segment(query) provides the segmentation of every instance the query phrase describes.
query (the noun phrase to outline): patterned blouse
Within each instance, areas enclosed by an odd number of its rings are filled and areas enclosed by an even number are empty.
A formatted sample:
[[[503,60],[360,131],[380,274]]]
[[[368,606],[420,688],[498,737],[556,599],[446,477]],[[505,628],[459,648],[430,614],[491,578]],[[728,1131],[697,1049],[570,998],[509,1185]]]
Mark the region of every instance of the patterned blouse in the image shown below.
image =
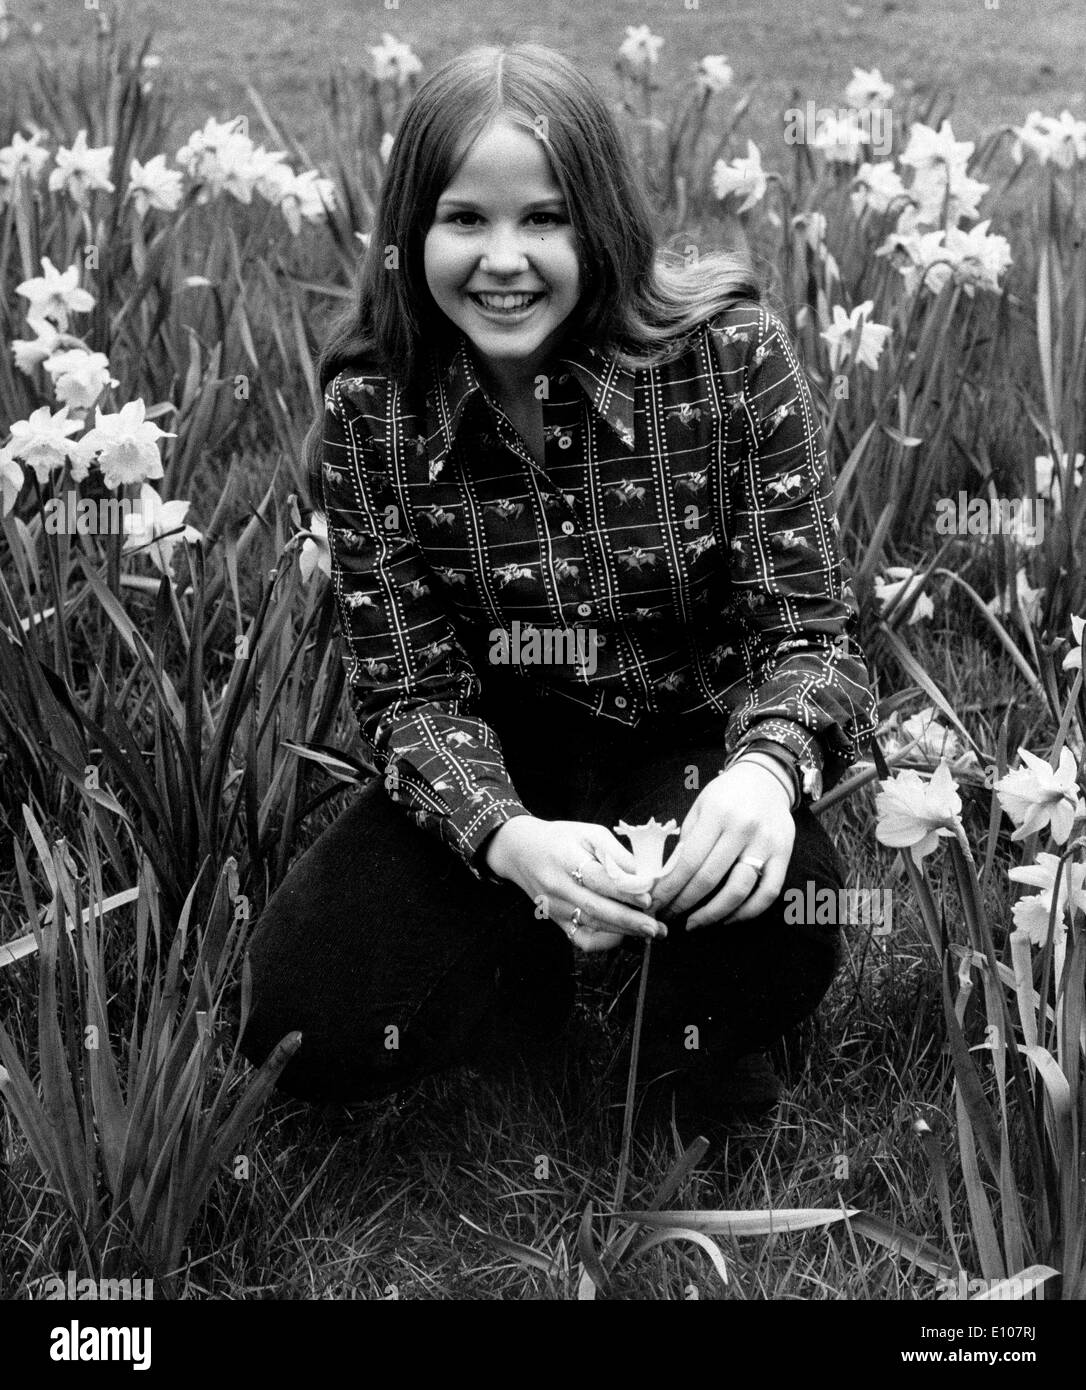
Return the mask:
[[[489,879],[480,851],[489,834],[510,817],[528,813],[508,775],[496,733],[476,712],[488,663],[499,663],[598,717],[636,726],[644,717],[719,716],[723,757],[766,740],[798,759],[804,793],[811,797],[837,779],[875,729],[874,699],[862,653],[855,645],[856,602],[840,556],[832,477],[810,389],[782,323],[762,305],[744,301],[700,323],[671,362],[632,371],[581,340],[566,339],[549,375],[536,378],[546,437],[544,467],[536,463],[508,418],[479,381],[466,337],[441,360],[432,350],[423,412],[411,411],[397,383],[377,369],[354,363],[329,381],[324,397],[323,499],[346,672],[365,749],[393,799],[461,856],[475,876]]]

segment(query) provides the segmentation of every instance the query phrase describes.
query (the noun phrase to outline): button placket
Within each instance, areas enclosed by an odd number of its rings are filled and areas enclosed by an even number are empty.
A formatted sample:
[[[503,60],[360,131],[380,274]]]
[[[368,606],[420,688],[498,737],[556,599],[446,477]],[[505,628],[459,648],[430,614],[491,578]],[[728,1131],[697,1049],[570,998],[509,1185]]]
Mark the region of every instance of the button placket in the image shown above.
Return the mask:
[[[567,451],[574,446],[577,424],[567,416],[568,423],[562,422],[563,407],[572,403],[569,393],[562,393],[557,397],[544,399],[544,428],[545,449],[549,458],[554,448]],[[558,527],[564,537],[576,537],[582,522],[576,499],[571,493],[567,499],[568,486],[566,482],[552,481],[552,488],[557,494],[561,508],[567,514]],[[582,601],[575,608],[576,617],[582,620],[594,618],[597,611],[594,603]],[[569,372],[564,372],[554,379],[557,385],[566,386],[571,380]],[[547,416],[558,417],[553,425]],[[573,400],[580,399],[573,393]],[[587,564],[587,553],[584,558]]]
[[[530,454],[504,409],[498,402],[490,401],[501,442],[520,459],[528,464],[532,470],[550,482],[548,475]]]

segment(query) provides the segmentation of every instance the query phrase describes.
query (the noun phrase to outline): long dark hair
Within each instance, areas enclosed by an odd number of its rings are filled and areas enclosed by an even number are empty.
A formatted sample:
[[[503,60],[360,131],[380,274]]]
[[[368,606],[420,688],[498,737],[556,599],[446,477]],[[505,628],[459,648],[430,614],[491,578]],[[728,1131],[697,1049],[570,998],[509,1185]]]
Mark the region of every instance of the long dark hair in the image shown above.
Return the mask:
[[[434,303],[424,276],[423,247],[439,199],[474,140],[500,116],[543,138],[557,182],[563,191],[580,250],[583,292],[569,330],[634,368],[666,359],[696,323],[738,299],[760,299],[760,288],[751,266],[738,256],[718,251],[688,261],[658,248],[649,209],[610,110],[592,84],[565,56],[540,44],[476,47],[444,63],[418,90],[405,113],[393,145],[368,246],[359,267],[353,299],[335,319],[316,363],[321,392],[341,369],[361,360],[398,381],[407,396],[421,396],[428,349],[445,345],[458,331]],[[322,409],[304,443],[312,496],[318,507],[323,494],[320,487]]]

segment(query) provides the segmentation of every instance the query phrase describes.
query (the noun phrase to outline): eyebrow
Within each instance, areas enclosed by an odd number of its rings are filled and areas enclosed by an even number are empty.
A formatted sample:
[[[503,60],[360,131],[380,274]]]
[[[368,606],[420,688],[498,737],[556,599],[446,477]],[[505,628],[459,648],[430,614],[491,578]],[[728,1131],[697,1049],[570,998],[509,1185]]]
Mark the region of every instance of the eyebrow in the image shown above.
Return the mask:
[[[559,194],[551,197],[533,201],[525,206],[525,210],[531,211],[554,206],[565,206],[566,200],[563,195]],[[438,205],[469,207],[473,208],[479,205],[476,200],[459,197],[447,197],[443,196],[438,199]]]

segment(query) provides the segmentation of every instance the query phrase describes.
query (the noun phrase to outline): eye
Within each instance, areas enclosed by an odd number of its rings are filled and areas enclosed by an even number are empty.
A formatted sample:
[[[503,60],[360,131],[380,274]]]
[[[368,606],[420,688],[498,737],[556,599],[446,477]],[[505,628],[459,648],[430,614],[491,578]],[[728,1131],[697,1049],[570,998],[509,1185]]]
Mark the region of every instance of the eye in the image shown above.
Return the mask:
[[[447,213],[443,220],[453,225],[466,226],[475,225],[480,219],[480,214],[474,211],[463,209],[459,209]],[[527,221],[532,225],[554,226],[562,223],[566,220],[563,214],[550,211],[537,211],[528,215]]]

